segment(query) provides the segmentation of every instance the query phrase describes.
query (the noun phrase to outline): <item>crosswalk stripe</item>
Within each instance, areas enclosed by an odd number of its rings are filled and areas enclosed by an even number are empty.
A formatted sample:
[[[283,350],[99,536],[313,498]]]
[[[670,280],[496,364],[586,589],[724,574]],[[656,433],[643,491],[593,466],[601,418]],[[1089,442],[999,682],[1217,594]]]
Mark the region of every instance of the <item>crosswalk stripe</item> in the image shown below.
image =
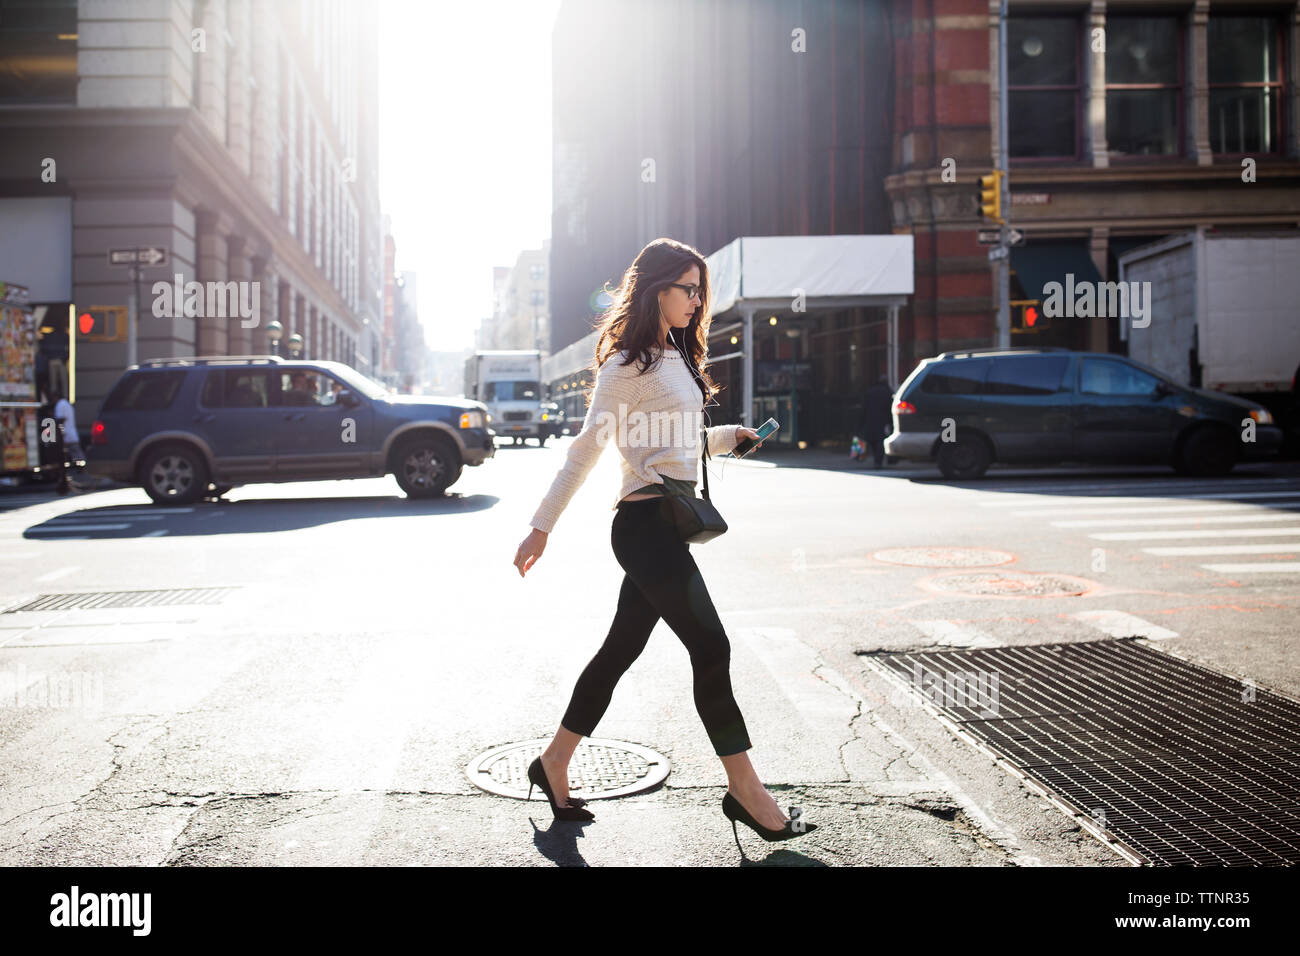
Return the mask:
[[[1113,637],[1119,638],[1136,636],[1151,639],[1159,640],[1179,637],[1178,632],[1156,625],[1141,618],[1118,610],[1093,610],[1073,613],[1072,617],[1084,622]]]
[[[1294,551],[1300,551],[1300,541],[1295,542],[1280,542],[1263,544],[1206,546],[1181,546],[1146,548],[1142,549],[1145,553],[1161,556],[1203,556],[1249,554],[1279,554]]]
[[[1123,540],[1157,540],[1183,538],[1222,538],[1241,537],[1282,536],[1300,534],[1300,527],[1294,526],[1286,528],[1214,529],[1160,531],[1156,530],[1144,531],[1106,532],[1092,533],[1088,535],[1091,539],[1116,541]]]
[[[127,523],[117,523],[113,524],[70,524],[46,525],[29,529],[28,534],[44,534],[75,530],[116,530],[132,527]]]
[[[35,581],[43,583],[50,582],[73,573],[81,569],[79,566],[68,566],[37,577],[36,576]]]
[[[1054,527],[1071,528],[1118,526],[1159,525],[1170,526],[1184,524],[1250,524],[1297,520],[1294,514],[1256,514],[1236,515],[1183,516],[1171,518],[1114,518],[1053,521],[1049,523]]]
[[[939,643],[953,646],[972,647],[996,647],[1000,644],[986,633],[976,628],[950,620],[914,620],[909,623],[923,634]]]
[[[45,524],[60,524],[65,522],[76,523],[96,520],[102,517],[112,519],[123,517],[129,517],[131,521],[163,520],[165,516],[159,515],[134,514],[125,516],[115,513],[111,515],[76,514],[56,516],[47,520]]]
[[[1254,502],[1224,502],[1220,504],[1214,503],[1201,503],[1150,507],[1136,506],[1089,508],[1083,509],[1089,515],[1154,515],[1188,513],[1212,513],[1234,511],[1243,508],[1256,508],[1267,507]],[[1013,516],[1032,517],[1050,517],[1060,515],[1078,515],[1082,509],[1074,507],[1062,508],[1053,507],[1030,509],[1012,512]],[[1291,509],[1300,508],[1300,504],[1277,505],[1277,507]]]
[[[1183,500],[1222,500],[1300,497],[1300,492],[1284,491],[1245,491],[1185,493],[1175,489],[1168,492],[1153,492],[1148,494],[1124,496],[1097,495],[1073,497],[1065,494],[1058,497],[1071,497],[1071,504],[1098,504],[1131,503],[1145,501],[1174,499]],[[1023,507],[1032,503],[1041,503],[1041,498],[1054,496],[1050,494],[1025,492],[1026,496],[1033,500],[1003,500],[980,502],[980,507],[995,508],[1006,508]],[[1013,496],[1017,493],[1007,493]]]
[[[1200,566],[1205,569],[1221,573],[1263,573],[1267,572],[1286,573],[1300,573],[1300,562],[1258,562],[1250,563],[1204,564]]]

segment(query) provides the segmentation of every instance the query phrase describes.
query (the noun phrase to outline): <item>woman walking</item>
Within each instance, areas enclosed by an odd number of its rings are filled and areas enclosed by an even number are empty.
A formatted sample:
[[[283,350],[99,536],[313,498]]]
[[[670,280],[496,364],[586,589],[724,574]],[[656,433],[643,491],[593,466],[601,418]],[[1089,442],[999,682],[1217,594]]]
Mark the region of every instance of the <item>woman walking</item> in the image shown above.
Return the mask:
[[[695,248],[667,238],[648,243],[625,273],[615,301],[601,325],[595,359],[595,383],[583,428],[570,446],[565,462],[530,522],[533,529],[520,545],[513,561],[522,577],[541,556],[557,519],[613,437],[621,454],[622,481],[611,529],[612,551],[625,572],[613,623],[604,642],[579,677],[555,738],[529,769],[530,781],[544,789],[557,819],[593,820],[582,799],[568,797],[567,766],[582,736],[591,736],[610,702],[617,682],[642,652],[656,623],[662,618],[684,644],[691,660],[695,705],[729,781],[722,808],[730,820],[746,822],[767,840],[782,840],[816,828],[803,823],[796,829],[761,783],[746,752],[752,746],[729,677],[730,644],[693,557],[673,524],[668,495],[694,496],[700,453],[699,411],[717,389],[703,368],[709,323],[707,263]],[[709,455],[730,453],[742,438],[758,439],[757,433],[739,424],[706,429]]]

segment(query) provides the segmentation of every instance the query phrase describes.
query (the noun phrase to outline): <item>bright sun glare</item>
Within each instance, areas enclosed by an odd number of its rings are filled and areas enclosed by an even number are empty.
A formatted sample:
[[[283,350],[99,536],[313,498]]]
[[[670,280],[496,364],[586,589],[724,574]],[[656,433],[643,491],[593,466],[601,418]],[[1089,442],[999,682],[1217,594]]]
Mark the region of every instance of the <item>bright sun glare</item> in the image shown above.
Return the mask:
[[[560,0],[498,0],[452,5],[424,0],[386,0],[375,9],[380,17],[380,189],[383,212],[391,217],[398,273],[409,270],[418,273],[419,314],[430,349],[451,350],[473,347],[473,329],[492,311],[492,266],[511,266],[521,250],[539,248],[550,232],[551,188],[551,34]]]

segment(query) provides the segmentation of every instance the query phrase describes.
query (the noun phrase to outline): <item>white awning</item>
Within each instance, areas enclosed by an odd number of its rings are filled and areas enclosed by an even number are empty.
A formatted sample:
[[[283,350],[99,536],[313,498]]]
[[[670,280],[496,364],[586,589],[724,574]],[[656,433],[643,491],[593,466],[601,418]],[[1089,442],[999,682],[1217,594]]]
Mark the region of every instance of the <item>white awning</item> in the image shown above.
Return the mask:
[[[787,307],[802,293],[805,309],[906,304],[906,297],[914,293],[913,262],[913,240],[911,235],[834,235],[826,236],[770,236],[738,238],[707,257],[711,287],[711,315],[716,317],[746,303],[758,308]]]

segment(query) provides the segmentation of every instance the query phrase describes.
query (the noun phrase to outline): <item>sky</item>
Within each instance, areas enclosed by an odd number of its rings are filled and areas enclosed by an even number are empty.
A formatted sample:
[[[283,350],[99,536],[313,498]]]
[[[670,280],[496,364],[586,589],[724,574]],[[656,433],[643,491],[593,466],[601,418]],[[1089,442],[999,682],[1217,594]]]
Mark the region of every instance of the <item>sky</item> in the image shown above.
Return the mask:
[[[382,211],[392,218],[397,272],[414,271],[418,276],[418,307],[427,345],[434,350],[472,349],[477,322],[492,313],[492,267],[513,265],[520,251],[537,248],[549,236],[551,203],[551,35],[560,0],[484,0],[450,5],[440,0],[384,0],[380,6],[380,191]]]

